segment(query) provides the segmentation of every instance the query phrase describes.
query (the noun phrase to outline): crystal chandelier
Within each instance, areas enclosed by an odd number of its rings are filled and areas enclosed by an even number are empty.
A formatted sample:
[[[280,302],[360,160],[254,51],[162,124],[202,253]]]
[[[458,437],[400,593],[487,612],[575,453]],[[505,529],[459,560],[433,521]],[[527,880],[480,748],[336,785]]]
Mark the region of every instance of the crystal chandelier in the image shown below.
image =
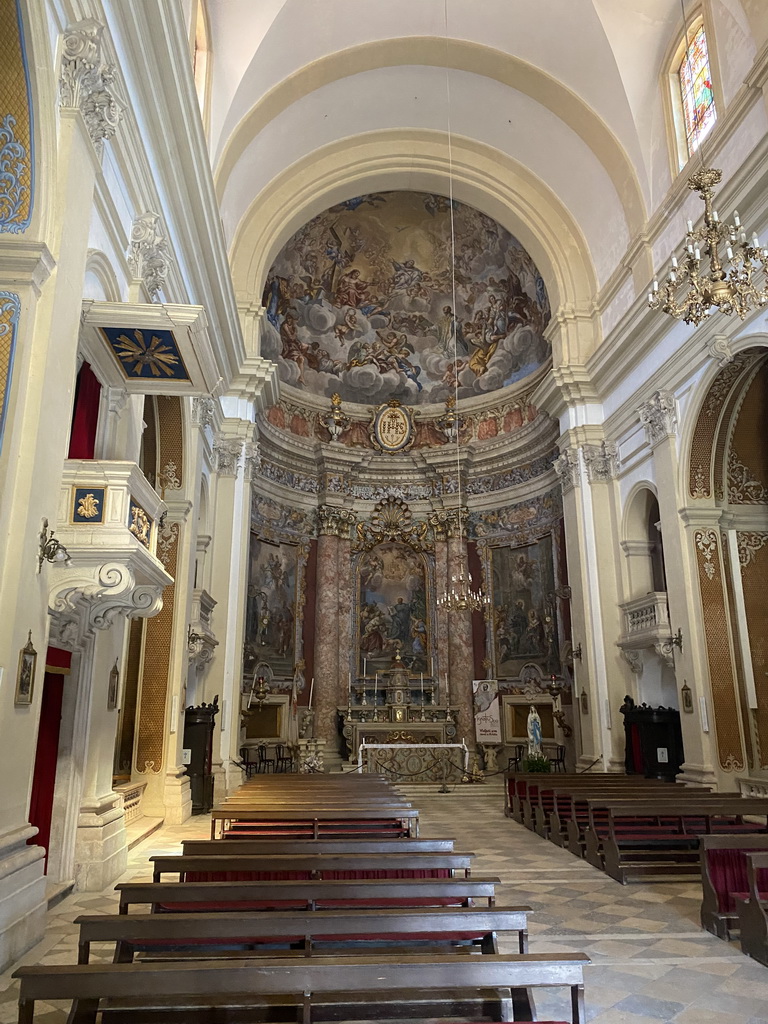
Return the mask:
[[[768,249],[761,247],[756,233],[748,243],[737,212],[733,216],[733,225],[721,222],[713,205],[713,187],[721,181],[722,171],[710,168],[702,168],[687,180],[689,189],[698,192],[705,205],[703,226],[694,230],[692,222],[688,220],[685,247],[680,263],[673,255],[667,279],[662,285],[655,278],[648,296],[649,305],[687,323],[697,325],[717,310],[728,315],[735,313],[743,320],[750,311],[768,303]]]
[[[490,598],[479,589],[474,587],[471,578],[462,565],[458,573],[451,576],[450,581],[445,593],[437,598],[437,605],[439,609],[447,611],[483,611],[490,606]]]

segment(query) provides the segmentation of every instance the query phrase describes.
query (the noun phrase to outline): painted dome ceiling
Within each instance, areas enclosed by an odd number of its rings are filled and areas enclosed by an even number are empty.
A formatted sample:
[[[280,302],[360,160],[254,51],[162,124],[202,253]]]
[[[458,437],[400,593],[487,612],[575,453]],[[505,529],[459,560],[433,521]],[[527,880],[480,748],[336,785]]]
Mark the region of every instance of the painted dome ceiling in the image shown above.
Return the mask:
[[[453,201],[455,283],[451,273],[451,202],[443,196],[409,191],[394,191],[365,195],[340,203],[311,220],[286,243],[269,270],[263,298],[267,313],[261,354],[277,362],[282,382],[300,391],[328,398],[337,391],[344,401],[374,406],[395,397],[409,405],[441,403],[458,389],[459,399],[487,395],[531,375],[551,356],[543,332],[551,314],[547,292],[536,265],[517,240],[497,222],[469,206]]]

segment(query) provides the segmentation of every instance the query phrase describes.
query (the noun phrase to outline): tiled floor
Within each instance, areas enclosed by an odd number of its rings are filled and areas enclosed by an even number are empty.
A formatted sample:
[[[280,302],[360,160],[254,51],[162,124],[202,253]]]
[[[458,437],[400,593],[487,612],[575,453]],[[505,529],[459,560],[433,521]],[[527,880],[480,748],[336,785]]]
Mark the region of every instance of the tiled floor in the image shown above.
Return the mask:
[[[591,955],[594,964],[586,970],[586,997],[589,1020],[603,1024],[768,1024],[768,970],[742,956],[736,944],[727,944],[699,929],[700,886],[680,883],[621,885],[503,816],[500,790],[474,786],[471,793],[420,798],[422,836],[453,836],[458,850],[473,850],[478,856],[472,873],[498,876],[502,880],[497,905],[529,903],[535,911],[531,924],[531,952],[582,951]],[[76,962],[76,929],[72,922],[79,913],[111,912],[117,905],[112,888],[102,893],[74,893],[51,910],[45,939],[24,957],[23,963],[67,964]],[[181,838],[207,838],[207,823],[201,816],[179,826],[164,827],[131,851],[125,880],[150,877],[146,859],[153,853],[176,853]],[[16,1021],[16,991],[9,972],[0,976],[0,1024]],[[568,1018],[568,1005],[555,990],[537,999],[540,1018]],[[66,1016],[61,1007],[40,1005],[35,1019],[40,1024],[64,1024]],[[513,942],[501,938],[502,951],[515,952]]]

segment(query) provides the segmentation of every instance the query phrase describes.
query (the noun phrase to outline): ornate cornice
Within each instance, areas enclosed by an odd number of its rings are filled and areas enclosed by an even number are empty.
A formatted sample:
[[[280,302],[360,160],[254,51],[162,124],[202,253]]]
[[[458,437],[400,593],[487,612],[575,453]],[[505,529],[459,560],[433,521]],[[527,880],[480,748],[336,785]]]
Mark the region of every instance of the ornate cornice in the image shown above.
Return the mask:
[[[130,244],[127,256],[128,263],[135,279],[142,280],[151,302],[157,302],[159,294],[163,287],[173,260],[168,248],[169,244],[158,214],[148,211],[135,218],[132,226]]]
[[[204,396],[192,398],[192,424],[203,430],[208,427],[215,425],[216,407],[216,401],[211,397]]]
[[[677,434],[677,422],[676,401],[673,393],[666,390],[657,390],[638,410],[639,419],[646,429],[646,435],[648,443],[653,446],[668,437]]]
[[[122,108],[115,98],[111,89],[114,81],[114,65],[101,62],[102,38],[104,26],[94,19],[88,18],[68,27],[63,34],[62,61],[59,83],[60,103],[62,107],[79,109],[85,121],[93,145],[99,147],[103,140],[112,138],[123,115]]]
[[[322,505],[317,508],[318,534],[348,539],[350,535],[350,530],[356,521],[356,513],[350,508]]]
[[[261,463],[261,455],[259,443],[255,441],[245,441],[243,452],[243,461],[246,478],[250,478],[259,471]]]
[[[586,444],[582,448],[588,478],[591,483],[608,481],[616,477],[619,465],[618,452],[618,447],[615,443],[604,440],[598,445]]]

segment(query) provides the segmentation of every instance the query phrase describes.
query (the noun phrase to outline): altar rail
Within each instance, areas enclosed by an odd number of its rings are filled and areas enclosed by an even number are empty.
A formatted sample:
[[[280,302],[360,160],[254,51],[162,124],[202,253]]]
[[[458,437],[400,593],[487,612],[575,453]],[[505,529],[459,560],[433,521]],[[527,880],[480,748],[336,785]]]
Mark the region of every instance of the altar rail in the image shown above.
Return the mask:
[[[382,774],[396,781],[401,778],[427,782],[458,782],[468,771],[469,751],[465,743],[417,744],[400,743],[388,744],[373,744],[364,742],[359,745],[357,770]]]

